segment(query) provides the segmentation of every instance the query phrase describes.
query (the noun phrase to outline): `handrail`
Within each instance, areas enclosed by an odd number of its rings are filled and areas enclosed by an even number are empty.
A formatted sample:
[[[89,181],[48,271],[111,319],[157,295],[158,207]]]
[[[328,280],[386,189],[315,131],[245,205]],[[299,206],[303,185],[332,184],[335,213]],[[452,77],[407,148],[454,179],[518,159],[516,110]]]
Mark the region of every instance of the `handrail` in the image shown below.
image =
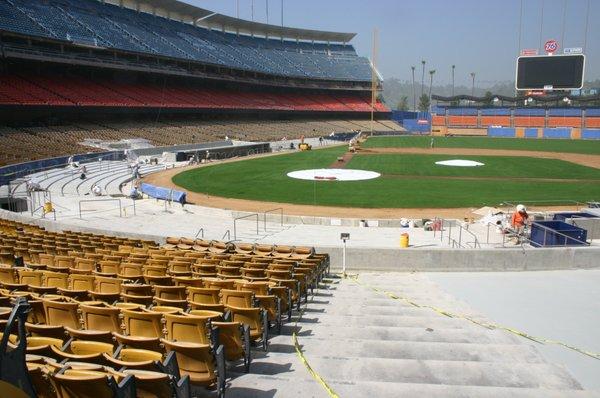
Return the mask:
[[[203,240],[204,236],[204,228],[200,228],[196,234],[195,237],[196,239],[201,233],[201,237]]]
[[[224,234],[222,238],[220,239],[223,240],[224,240],[227,235],[228,242],[229,241],[231,240],[231,235],[230,230],[227,230]]]
[[[91,199],[93,200],[80,200],[78,205],[79,207],[79,218],[82,219],[82,212],[81,205],[82,203],[93,202],[102,202],[117,201],[119,205],[119,206],[120,217],[122,217],[122,209],[121,200],[119,199],[105,199],[95,200]]]
[[[281,208],[276,208],[264,211],[263,213],[264,221],[264,231],[268,230],[267,229],[266,227],[267,221],[267,213],[273,212],[276,211],[280,211],[281,213],[281,226],[283,226],[283,218],[284,216],[283,211],[284,211],[283,207],[279,207]]]
[[[440,220],[441,224],[440,231],[440,241],[444,240],[443,239],[443,233],[444,225],[447,224],[449,228],[448,233],[448,242],[449,246],[452,242],[453,248],[455,244],[459,246],[457,247],[463,248],[462,241],[462,231],[464,231],[470,235],[473,239],[473,248],[481,248],[481,244],[479,240],[475,234],[466,228],[462,226],[458,220],[455,224],[459,229],[458,235],[459,233],[458,241],[452,237],[452,223],[445,219],[441,218],[437,218],[433,220]],[[465,242],[466,244],[470,242]],[[435,231],[434,234],[435,237]]]
[[[234,240],[237,240],[237,221],[243,219],[244,219],[252,217],[256,217],[256,233],[258,236],[259,232],[259,217],[258,213],[252,213],[254,214],[250,214],[243,216],[238,217],[233,220],[234,222],[233,227],[234,225]]]

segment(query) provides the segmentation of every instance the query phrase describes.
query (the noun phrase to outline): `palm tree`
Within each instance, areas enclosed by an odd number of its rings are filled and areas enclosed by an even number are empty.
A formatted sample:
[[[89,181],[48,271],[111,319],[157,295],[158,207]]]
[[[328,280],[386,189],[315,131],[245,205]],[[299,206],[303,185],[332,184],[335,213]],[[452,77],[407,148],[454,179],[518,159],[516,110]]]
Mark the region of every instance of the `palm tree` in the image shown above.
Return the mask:
[[[429,101],[431,104],[431,99],[432,87],[433,77],[436,71],[437,70],[431,70],[429,71],[430,77],[430,81],[429,92],[428,99],[429,97]]]
[[[421,61],[422,67],[422,72],[421,89],[421,97],[424,93],[424,85],[425,67],[426,61],[424,60]]]
[[[452,96],[454,96],[455,84],[455,66],[453,63],[452,68]]]
[[[476,73],[475,72],[471,72],[470,75],[472,79],[472,90],[471,95],[474,96],[474,86]]]
[[[413,100],[413,111],[416,111],[416,100],[415,81],[415,71],[416,67],[415,66],[411,66],[412,74],[412,82]]]

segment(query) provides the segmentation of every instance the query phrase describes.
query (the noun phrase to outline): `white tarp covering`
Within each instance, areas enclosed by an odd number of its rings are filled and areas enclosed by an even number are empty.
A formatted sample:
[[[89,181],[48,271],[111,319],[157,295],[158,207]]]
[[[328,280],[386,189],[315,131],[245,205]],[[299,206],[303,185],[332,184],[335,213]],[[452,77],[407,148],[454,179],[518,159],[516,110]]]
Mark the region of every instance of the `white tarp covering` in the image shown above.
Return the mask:
[[[292,178],[305,180],[342,181],[355,181],[373,179],[379,177],[381,174],[375,172],[362,170],[344,169],[312,169],[308,170],[301,170],[288,173],[287,176]]]
[[[465,167],[473,167],[481,166],[485,165],[482,163],[470,160],[454,159],[452,160],[448,160],[435,162],[435,164],[444,166]]]

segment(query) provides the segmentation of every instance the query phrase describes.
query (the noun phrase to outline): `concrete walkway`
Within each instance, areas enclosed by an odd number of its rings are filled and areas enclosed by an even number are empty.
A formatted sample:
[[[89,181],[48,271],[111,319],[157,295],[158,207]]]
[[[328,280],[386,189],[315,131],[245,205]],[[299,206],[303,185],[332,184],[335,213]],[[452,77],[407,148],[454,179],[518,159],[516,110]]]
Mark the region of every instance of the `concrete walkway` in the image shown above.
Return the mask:
[[[488,316],[496,322],[524,330],[533,335],[561,341],[596,353],[600,353],[600,342],[598,338],[600,327],[600,270],[579,270],[574,271],[503,272],[477,273],[468,272],[459,274],[445,273],[426,274],[429,278],[442,288]],[[536,348],[550,361],[562,364],[580,381],[585,388],[600,390],[600,360],[583,355],[558,346],[536,344]]]
[[[599,397],[593,391],[584,391],[579,383],[561,366],[548,363],[530,342],[504,331],[487,329],[460,319],[449,318],[424,308],[416,308],[398,300],[392,300],[348,279],[337,279],[326,289],[320,289],[308,304],[296,328],[292,325],[284,327],[283,334],[272,338],[269,353],[258,356],[250,374],[233,374],[230,391],[232,397],[327,397],[325,390],[312,379],[296,355],[291,340],[291,332],[297,329],[299,343],[310,365],[340,397],[417,397]],[[409,295],[418,301],[485,318],[440,289],[423,275],[394,273],[380,274],[360,274],[360,281],[400,294]]]

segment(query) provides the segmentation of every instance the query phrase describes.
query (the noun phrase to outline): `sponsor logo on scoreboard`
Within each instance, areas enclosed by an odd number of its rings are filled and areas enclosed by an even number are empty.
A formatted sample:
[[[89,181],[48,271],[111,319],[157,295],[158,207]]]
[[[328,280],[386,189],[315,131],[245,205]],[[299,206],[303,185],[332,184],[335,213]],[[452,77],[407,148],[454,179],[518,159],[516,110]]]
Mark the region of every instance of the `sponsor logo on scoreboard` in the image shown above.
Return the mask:
[[[554,53],[558,50],[559,46],[557,41],[555,40],[549,40],[545,42],[544,47],[544,51],[550,54]]]
[[[566,54],[581,54],[583,53],[583,49],[580,47],[576,47],[572,48],[564,48],[563,53]]]
[[[522,49],[521,51],[521,55],[524,56],[533,56],[538,55],[538,49]]]

